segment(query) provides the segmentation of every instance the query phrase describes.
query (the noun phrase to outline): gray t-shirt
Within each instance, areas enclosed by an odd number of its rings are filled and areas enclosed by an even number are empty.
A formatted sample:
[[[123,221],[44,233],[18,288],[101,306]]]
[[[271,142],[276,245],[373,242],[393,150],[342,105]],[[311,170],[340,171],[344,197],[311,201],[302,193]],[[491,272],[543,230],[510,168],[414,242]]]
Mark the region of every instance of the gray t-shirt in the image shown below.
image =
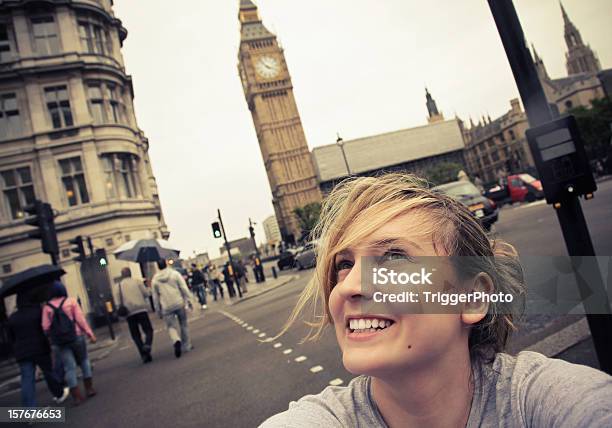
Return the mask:
[[[498,354],[492,364],[476,365],[474,371],[475,388],[467,427],[612,427],[612,376],[589,367],[549,358],[534,352],[521,352],[515,357],[502,353]],[[289,405],[289,409],[266,420],[261,426],[265,428],[280,427],[304,428],[309,427],[356,427],[383,428],[387,427],[371,395],[371,377],[359,376],[351,381],[347,387],[328,387],[318,395],[308,395]]]

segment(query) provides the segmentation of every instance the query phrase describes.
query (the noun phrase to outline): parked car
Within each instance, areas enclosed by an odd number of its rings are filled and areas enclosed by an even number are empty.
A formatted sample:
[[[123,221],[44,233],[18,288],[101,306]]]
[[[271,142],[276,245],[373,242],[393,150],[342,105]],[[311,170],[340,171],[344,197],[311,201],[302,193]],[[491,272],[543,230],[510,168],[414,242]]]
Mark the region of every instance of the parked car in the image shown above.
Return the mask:
[[[525,201],[530,202],[544,198],[544,194],[541,182],[529,174],[524,173],[522,174],[511,175],[501,184],[488,189],[485,193],[486,197],[494,201],[501,206],[506,203],[521,202]]]
[[[289,268],[289,269],[294,267],[295,263],[295,256],[293,252],[287,251],[283,251],[280,255],[277,263],[278,269],[282,271],[283,270]]]
[[[295,257],[295,265],[299,270],[311,268],[316,266],[316,241],[306,244],[303,248]]]
[[[491,226],[498,220],[498,208],[494,201],[483,196],[475,185],[468,181],[456,181],[437,186],[432,189],[446,194],[458,200],[466,206],[471,212],[481,223],[486,230],[490,230]]]

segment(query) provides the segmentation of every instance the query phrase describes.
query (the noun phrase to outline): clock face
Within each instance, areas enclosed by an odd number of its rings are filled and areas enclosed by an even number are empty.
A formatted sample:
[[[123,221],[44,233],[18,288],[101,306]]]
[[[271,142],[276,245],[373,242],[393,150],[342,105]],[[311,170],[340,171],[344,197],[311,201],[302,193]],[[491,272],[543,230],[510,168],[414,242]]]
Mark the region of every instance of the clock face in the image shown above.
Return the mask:
[[[276,77],[280,74],[280,65],[279,61],[275,58],[270,56],[263,56],[258,58],[255,64],[255,68],[258,75],[264,78],[269,79]]]

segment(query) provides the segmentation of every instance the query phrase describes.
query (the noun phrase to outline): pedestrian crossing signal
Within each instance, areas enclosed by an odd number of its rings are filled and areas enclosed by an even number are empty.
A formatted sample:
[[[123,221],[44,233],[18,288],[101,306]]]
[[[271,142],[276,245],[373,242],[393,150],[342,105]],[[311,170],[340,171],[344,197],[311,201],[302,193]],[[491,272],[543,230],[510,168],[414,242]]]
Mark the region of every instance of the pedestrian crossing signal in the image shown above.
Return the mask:
[[[219,222],[213,222],[211,226],[212,226],[213,234],[214,238],[221,238],[222,236],[222,234]]]

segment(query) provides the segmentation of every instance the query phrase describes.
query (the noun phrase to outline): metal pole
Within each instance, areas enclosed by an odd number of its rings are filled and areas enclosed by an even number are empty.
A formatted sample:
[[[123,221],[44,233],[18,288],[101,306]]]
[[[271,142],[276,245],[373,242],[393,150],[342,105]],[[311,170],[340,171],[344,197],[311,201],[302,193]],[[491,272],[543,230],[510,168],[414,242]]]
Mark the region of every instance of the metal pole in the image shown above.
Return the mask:
[[[535,127],[551,121],[554,118],[546,98],[530,53],[526,45],[525,37],[512,0],[488,0],[489,5],[505,50],[531,127]],[[556,211],[569,256],[596,256],[581,206],[578,197],[574,196],[566,200]],[[588,323],[601,369],[607,373],[612,374],[612,316],[600,313],[596,314],[590,313],[589,308],[585,307]],[[609,305],[606,301],[607,312],[610,313]],[[594,257],[586,257],[586,259],[595,260]],[[596,261],[593,266],[598,269]],[[599,281],[602,287],[603,281]]]
[[[255,240],[255,235],[254,231],[253,224],[250,218],[249,219],[249,229],[252,241],[255,249],[256,255],[258,257],[260,257],[260,253]]]
[[[233,261],[230,249],[230,245],[227,239],[226,233],[224,227],[220,211],[218,208],[218,218],[220,223],[221,229],[223,236],[225,245],[229,260],[232,276],[236,285],[238,292],[240,298],[243,298],[242,293],[233,264]]]

